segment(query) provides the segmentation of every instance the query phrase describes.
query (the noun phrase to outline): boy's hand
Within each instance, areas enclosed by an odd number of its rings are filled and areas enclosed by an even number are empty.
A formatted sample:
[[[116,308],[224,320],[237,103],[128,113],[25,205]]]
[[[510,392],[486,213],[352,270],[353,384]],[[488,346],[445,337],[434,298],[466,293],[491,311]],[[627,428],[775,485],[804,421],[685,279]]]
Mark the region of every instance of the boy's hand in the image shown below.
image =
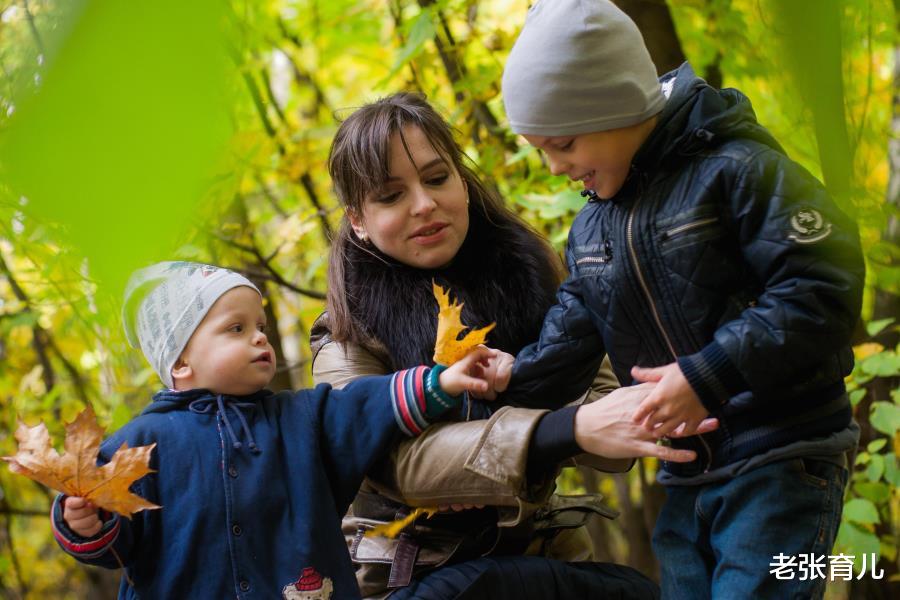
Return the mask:
[[[496,354],[488,360],[487,366],[477,365],[472,375],[488,382],[488,390],[485,392],[474,392],[473,396],[477,398],[488,400],[492,400],[496,399],[498,393],[505,391],[510,381],[513,365],[515,361],[515,357],[508,353],[496,350]]]
[[[74,532],[82,537],[89,538],[95,536],[102,528],[102,523],[99,517],[99,509],[91,503],[85,499],[80,497],[67,497],[64,502],[63,514],[63,518],[68,527]]]
[[[490,360],[498,355],[499,351],[479,345],[463,358],[439,374],[438,380],[442,390],[450,396],[457,396],[467,391],[473,394],[485,394],[489,389],[490,385],[484,373],[489,367]]]
[[[693,435],[702,421],[708,416],[708,412],[684,376],[678,364],[673,362],[662,367],[654,368],[632,367],[631,374],[635,380],[641,382],[656,382],[656,387],[639,406],[633,417],[634,423],[640,423],[658,439],[667,436],[678,430],[679,435],[688,436]]]

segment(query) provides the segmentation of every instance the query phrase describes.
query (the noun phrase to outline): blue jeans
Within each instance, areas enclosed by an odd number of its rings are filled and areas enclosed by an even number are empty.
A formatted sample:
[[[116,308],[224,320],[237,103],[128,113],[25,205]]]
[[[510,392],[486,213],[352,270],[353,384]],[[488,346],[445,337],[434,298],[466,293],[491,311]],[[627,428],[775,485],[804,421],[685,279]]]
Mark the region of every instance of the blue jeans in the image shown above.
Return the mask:
[[[389,600],[572,600],[581,599],[614,600],[659,600],[659,588],[646,577],[630,567],[608,563],[579,562],[572,563],[535,556],[501,556],[479,558],[456,564],[442,566],[412,581],[409,586],[397,590],[389,596]]]
[[[661,565],[661,586],[663,600],[718,598],[736,599],[741,598],[821,598],[827,580],[819,578],[800,581],[801,572],[796,569],[792,580],[779,580],[769,572],[776,555],[796,556],[799,564],[801,554],[829,555],[840,521],[844,488],[847,482],[847,469],[833,463],[805,458],[793,458],[766,464],[727,481],[695,486],[668,486],[666,501],[656,523],[653,539],[654,551]]]

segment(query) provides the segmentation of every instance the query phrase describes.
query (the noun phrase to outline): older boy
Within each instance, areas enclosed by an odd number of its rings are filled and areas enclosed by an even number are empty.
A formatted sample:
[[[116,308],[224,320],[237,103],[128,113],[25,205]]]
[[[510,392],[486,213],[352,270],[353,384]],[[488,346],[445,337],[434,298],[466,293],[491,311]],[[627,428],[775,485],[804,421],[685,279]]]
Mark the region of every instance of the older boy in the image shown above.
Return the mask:
[[[144,269],[132,279],[126,304],[126,328],[169,389],[157,393],[149,407],[105,442],[100,453],[104,463],[124,441],[130,446],[157,443],[150,465],[157,471],[139,480],[132,489],[163,509],[142,512],[129,519],[101,513],[80,498],[56,498],[52,512],[54,535],[63,549],[84,563],[126,569],[119,598],[330,598],[358,598],[359,592],[339,525],[367,470],[387,451],[400,432],[417,435],[432,417],[459,403],[463,391],[484,390],[487,384],[466,374],[478,361],[494,354],[482,347],[448,369],[420,367],[389,376],[365,378],[337,392],[325,384],[309,391],[273,393],[264,389],[275,373],[275,354],[265,335],[266,319],[259,290],[248,280],[235,272],[207,265],[171,262]]]
[[[688,63],[659,80],[639,31],[626,15],[606,0],[543,0],[536,2],[509,57],[503,77],[503,96],[511,128],[546,153],[552,172],[582,183],[591,199],[572,224],[567,251],[570,273],[545,321],[540,340],[517,356],[507,399],[536,406],[539,400],[569,401],[583,392],[607,351],[620,382],[659,382],[633,417],[662,438],[674,432],[690,434],[707,415],[719,418],[719,431],[671,441],[674,446],[696,449],[699,458],[686,464],[665,463],[660,475],[669,497],[655,526],[654,545],[661,567],[664,598],[806,597],[823,593],[824,579],[778,581],[768,570],[775,555],[828,554],[838,527],[847,472],[845,454],[855,447],[858,434],[843,383],[852,366],[849,336],[859,316],[864,270],[855,226],[811,175],[787,157],[772,136],[757,123],[748,99],[736,90],[716,90],[694,75]]]

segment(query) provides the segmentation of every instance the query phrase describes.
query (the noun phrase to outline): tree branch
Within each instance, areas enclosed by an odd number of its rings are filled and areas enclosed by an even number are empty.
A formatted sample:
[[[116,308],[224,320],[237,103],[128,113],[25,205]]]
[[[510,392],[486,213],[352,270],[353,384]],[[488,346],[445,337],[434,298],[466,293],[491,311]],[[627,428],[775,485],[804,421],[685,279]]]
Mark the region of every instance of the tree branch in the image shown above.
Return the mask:
[[[23,7],[30,30],[40,54],[43,56],[45,53],[45,48],[41,37],[37,29],[33,15],[31,11],[27,0],[22,0]]]
[[[437,11],[437,16],[441,24],[441,28],[447,38],[449,49],[436,31],[434,38],[434,42],[451,83],[456,87],[466,76],[465,66],[459,61],[455,55],[456,42],[452,35],[449,25],[442,11]],[[508,137],[491,110],[483,101],[472,99],[472,113],[478,123],[484,127],[490,135],[498,140],[508,152],[513,153],[517,152],[519,148],[516,142],[513,138]],[[424,9],[435,4],[435,0],[418,0],[419,6]],[[463,102],[464,94],[460,91],[456,91],[456,101]]]
[[[249,273],[256,277],[276,283],[283,287],[301,295],[320,300],[326,299],[326,294],[322,292],[297,286],[289,282],[272,266],[271,261],[275,258],[274,254],[268,257],[263,256],[261,252],[256,246],[243,244],[234,240],[225,237],[213,231],[212,235],[227,245],[252,255],[256,260],[257,266],[264,270],[262,272],[252,271]]]
[[[69,360],[63,354],[48,331],[35,322],[33,328],[32,345],[43,371],[42,376],[47,393],[56,386],[56,376],[48,353],[48,349],[53,352],[61,363],[74,384],[79,397],[86,406],[92,406],[87,393],[83,377]],[[0,271],[6,278],[16,298],[25,305],[23,312],[34,314],[33,303],[19,284],[4,259],[0,255]],[[54,414],[59,418],[58,409],[54,409]]]

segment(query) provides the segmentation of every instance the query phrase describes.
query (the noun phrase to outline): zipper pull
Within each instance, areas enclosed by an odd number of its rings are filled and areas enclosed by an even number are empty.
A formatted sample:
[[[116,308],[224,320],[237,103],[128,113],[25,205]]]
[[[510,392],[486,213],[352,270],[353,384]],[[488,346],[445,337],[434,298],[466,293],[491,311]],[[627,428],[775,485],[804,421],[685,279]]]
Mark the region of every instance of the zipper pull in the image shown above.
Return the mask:
[[[585,189],[580,192],[581,197],[588,197],[588,202],[599,202],[600,199],[594,190],[590,189]]]

